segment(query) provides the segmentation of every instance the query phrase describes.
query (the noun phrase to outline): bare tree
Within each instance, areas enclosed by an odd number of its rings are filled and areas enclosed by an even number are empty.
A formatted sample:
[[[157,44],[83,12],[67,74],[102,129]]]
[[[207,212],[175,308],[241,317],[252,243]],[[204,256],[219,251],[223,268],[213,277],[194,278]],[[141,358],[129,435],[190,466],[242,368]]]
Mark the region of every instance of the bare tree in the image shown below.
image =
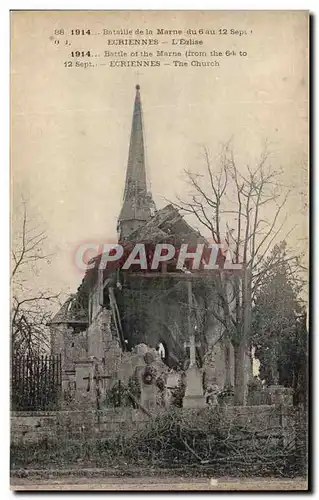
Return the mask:
[[[276,263],[268,259],[267,266],[263,265],[265,259],[276,240],[283,231],[287,218],[284,209],[291,189],[282,182],[283,170],[272,167],[270,150],[266,144],[258,161],[254,166],[248,165],[242,168],[237,165],[232,147],[228,144],[224,145],[218,161],[213,164],[208,151],[204,148],[205,173],[200,175],[186,169],[185,174],[191,190],[187,199],[179,199],[174,205],[185,213],[193,216],[208,230],[215,244],[223,244],[233,249],[232,262],[242,267],[242,272],[234,272],[231,276],[229,271],[223,270],[215,274],[215,282],[219,297],[220,307],[211,310],[224,327],[224,337],[232,343],[235,355],[235,402],[243,405],[245,397],[245,355],[248,351],[251,326],[251,310],[257,290],[265,280],[270,269]],[[293,256],[287,257],[292,273],[299,264],[298,258]]]
[[[51,293],[47,290],[37,291],[29,287],[30,279],[38,274],[37,264],[43,260],[48,261],[50,256],[44,252],[43,245],[47,237],[44,231],[37,226],[33,225],[31,220],[28,218],[26,202],[22,203],[22,216],[21,229],[16,231],[13,236],[11,255],[12,255],[11,278],[11,340],[12,356],[24,354],[38,354],[49,347],[49,339],[47,325],[51,315],[50,307],[53,301],[57,299],[59,295]]]

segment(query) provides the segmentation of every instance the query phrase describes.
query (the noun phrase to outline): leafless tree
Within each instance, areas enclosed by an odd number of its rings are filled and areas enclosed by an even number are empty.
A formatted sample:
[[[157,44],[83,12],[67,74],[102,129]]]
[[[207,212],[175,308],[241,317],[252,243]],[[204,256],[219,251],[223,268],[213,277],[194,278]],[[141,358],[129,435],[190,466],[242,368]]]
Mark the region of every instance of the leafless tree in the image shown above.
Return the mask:
[[[215,282],[218,292],[220,307],[211,310],[224,327],[224,337],[229,339],[233,346],[235,355],[235,399],[237,404],[243,404],[245,397],[245,355],[249,347],[249,336],[251,328],[251,310],[257,290],[267,278],[267,274],[276,263],[268,260],[266,268],[264,264],[265,258],[279,237],[286,238],[293,228],[287,234],[283,234],[287,219],[285,211],[286,202],[292,189],[283,182],[283,169],[273,168],[271,154],[266,144],[259,159],[254,166],[238,166],[230,143],[223,146],[219,159],[213,163],[207,149],[204,149],[204,174],[193,173],[190,169],[185,172],[190,189],[189,196],[183,199],[179,198],[174,205],[184,213],[194,216],[209,232],[215,244],[224,244],[232,250],[232,262],[242,266],[242,271],[235,271],[231,276],[229,271],[223,270],[215,274]],[[300,264],[297,256],[287,256],[292,274]]]
[[[43,247],[44,243],[47,238],[46,233],[37,226],[33,224],[31,219],[28,216],[26,203],[24,201],[22,205],[21,224],[21,228],[16,230],[13,237],[11,254],[12,258],[11,275],[11,342],[12,356],[27,354],[33,355],[42,352],[49,346],[49,341],[47,325],[51,315],[50,307],[53,301],[58,300],[58,295],[46,290],[37,291],[30,287],[30,279],[38,274],[37,264],[41,261],[49,262],[50,255],[46,254]]]

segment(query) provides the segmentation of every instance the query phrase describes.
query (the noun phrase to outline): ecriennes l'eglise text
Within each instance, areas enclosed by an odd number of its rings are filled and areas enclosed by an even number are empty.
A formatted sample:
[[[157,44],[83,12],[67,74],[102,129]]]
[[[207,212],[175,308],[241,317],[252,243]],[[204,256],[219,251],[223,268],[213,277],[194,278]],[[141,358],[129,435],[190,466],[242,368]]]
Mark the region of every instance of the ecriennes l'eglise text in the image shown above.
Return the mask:
[[[139,39],[108,39],[107,42],[108,45],[123,46],[153,46],[159,44],[159,40],[155,39],[147,38],[143,39],[137,38]],[[190,38],[189,39],[183,38],[172,38],[171,41],[172,45],[203,45],[203,40],[199,40]]]

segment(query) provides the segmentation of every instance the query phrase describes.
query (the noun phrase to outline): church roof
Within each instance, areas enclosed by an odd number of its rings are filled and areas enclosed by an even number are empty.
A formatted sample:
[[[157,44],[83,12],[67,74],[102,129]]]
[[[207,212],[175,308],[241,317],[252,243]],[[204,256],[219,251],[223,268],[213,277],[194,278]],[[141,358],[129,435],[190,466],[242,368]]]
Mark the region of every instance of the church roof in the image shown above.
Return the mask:
[[[162,209],[157,211],[155,215],[148,220],[144,225],[129,235],[127,241],[150,243],[167,242],[169,241],[173,243],[188,243],[190,244],[205,243],[206,241],[204,237],[187,223],[177,209],[171,204],[169,204]]]

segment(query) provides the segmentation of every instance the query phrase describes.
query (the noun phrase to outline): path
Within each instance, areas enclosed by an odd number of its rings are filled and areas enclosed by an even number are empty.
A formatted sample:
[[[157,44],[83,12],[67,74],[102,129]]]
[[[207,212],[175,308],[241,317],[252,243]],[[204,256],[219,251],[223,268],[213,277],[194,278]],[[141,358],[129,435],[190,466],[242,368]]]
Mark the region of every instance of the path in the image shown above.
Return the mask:
[[[245,478],[241,479],[225,478],[215,479],[199,478],[189,478],[191,479],[177,477],[161,478],[148,477],[142,478],[84,478],[73,476],[56,479],[13,478],[11,479],[11,490],[97,490],[130,491],[154,491],[191,490],[195,491],[214,490],[261,491],[282,490],[307,490],[307,481],[302,479],[283,479],[259,478],[249,479]]]

